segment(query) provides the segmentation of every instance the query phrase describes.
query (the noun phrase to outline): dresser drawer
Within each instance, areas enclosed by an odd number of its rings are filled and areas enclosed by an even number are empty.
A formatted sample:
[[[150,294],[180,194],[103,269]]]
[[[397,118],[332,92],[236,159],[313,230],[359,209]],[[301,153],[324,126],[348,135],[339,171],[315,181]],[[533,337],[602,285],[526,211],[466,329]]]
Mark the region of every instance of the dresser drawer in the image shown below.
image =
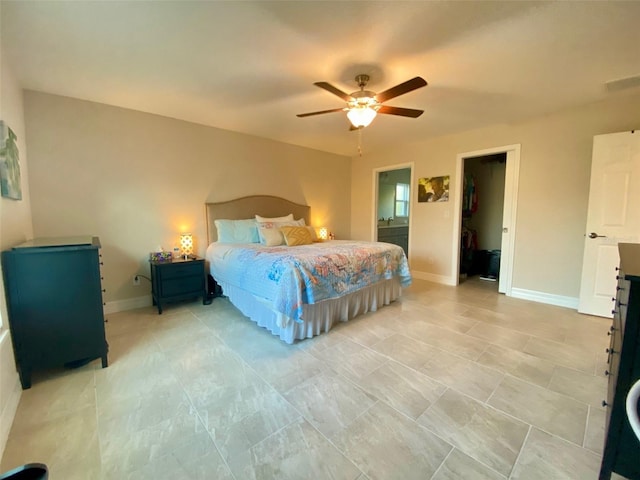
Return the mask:
[[[161,282],[161,295],[164,297],[168,297],[180,295],[186,295],[192,292],[198,295],[202,295],[203,289],[204,277],[200,275],[184,276],[168,278],[163,278]]]
[[[162,279],[168,279],[200,275],[203,275],[203,267],[201,262],[193,262],[195,263],[174,264],[173,263],[169,269],[165,266],[159,267],[161,274]]]

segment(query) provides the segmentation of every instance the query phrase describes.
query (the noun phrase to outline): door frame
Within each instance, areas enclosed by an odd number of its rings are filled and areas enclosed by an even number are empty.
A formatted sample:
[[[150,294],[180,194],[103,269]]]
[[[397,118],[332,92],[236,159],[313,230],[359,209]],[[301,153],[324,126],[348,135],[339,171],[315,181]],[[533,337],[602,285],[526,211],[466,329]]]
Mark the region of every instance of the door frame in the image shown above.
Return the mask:
[[[461,250],[462,203],[464,171],[464,159],[469,158],[503,153],[507,154],[505,177],[505,188],[503,210],[510,218],[503,218],[503,228],[508,228],[509,236],[507,244],[507,251],[501,251],[501,257],[500,276],[505,278],[500,282],[504,287],[504,293],[508,296],[512,295],[513,268],[515,244],[518,189],[521,144],[508,145],[458,154],[456,160],[456,194],[454,198],[454,220],[452,244],[454,248],[452,255],[452,277],[453,285],[458,285],[460,277],[459,271]]]
[[[372,188],[373,196],[372,200],[373,208],[373,215],[371,223],[370,237],[372,241],[377,241],[378,211],[378,196],[379,190],[378,181],[379,173],[387,171],[409,168],[411,170],[410,177],[410,198],[408,224],[409,229],[408,252],[408,261],[412,251],[411,244],[411,237],[413,213],[415,206],[414,196],[417,200],[417,193],[415,196],[413,187],[414,183],[415,162],[407,162],[405,163],[395,164],[387,166],[374,168],[372,172]]]

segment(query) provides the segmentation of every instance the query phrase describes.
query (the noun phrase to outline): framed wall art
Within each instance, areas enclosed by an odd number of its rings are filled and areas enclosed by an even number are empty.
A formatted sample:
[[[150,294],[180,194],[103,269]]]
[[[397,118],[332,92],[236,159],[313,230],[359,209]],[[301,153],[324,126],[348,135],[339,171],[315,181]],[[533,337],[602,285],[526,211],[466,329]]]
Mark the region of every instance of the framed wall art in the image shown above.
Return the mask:
[[[450,175],[445,176],[429,177],[419,178],[418,183],[418,202],[445,202],[449,201],[449,191]]]
[[[2,197],[18,200],[22,200],[21,183],[21,179],[19,161],[19,154],[17,144],[17,138],[14,132],[8,126],[5,122],[0,121],[0,187]]]

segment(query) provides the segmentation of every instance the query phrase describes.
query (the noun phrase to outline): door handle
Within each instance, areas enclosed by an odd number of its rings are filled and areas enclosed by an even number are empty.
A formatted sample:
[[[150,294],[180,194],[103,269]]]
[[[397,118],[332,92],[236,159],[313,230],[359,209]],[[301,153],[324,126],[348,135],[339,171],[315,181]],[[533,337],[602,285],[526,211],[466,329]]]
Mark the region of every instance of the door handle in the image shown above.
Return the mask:
[[[601,238],[606,238],[606,236],[602,235],[601,235],[596,234],[598,233],[592,232],[588,235],[590,239]]]

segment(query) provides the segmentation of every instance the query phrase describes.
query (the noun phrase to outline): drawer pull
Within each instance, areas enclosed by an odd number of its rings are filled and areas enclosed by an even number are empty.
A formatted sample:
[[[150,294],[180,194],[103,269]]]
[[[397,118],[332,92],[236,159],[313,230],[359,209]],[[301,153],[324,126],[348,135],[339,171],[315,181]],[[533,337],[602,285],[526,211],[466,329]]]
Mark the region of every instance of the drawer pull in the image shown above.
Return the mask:
[[[605,352],[609,354],[613,354],[615,353],[614,349],[610,348],[606,348]]]
[[[624,289],[624,287],[617,286],[616,289],[618,291],[623,291]]]
[[[102,289],[102,292],[105,293],[106,293],[106,289]]]
[[[612,312],[611,313],[614,315],[618,312],[614,309],[610,311]]]
[[[607,402],[603,400],[601,404],[602,404],[602,407],[607,407],[608,405],[608,403]]]
[[[605,370],[604,374],[606,375],[604,376],[609,376],[610,374],[611,373],[607,370]]]

